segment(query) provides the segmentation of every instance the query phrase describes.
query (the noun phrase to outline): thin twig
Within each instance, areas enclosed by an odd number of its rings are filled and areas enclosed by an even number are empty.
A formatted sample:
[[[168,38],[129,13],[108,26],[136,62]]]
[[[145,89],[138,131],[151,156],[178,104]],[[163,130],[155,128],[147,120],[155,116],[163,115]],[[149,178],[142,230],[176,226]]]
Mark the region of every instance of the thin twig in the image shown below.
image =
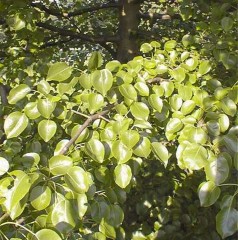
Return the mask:
[[[166,79],[159,77],[154,77],[156,78],[148,79],[146,82],[150,84],[165,82],[165,81],[168,82],[169,80],[170,79]]]
[[[109,107],[101,112],[95,114],[88,117],[86,121],[81,126],[76,133],[58,154],[62,155],[66,154],[70,146],[74,144],[77,139],[81,134],[84,130],[85,129],[89,126],[91,122],[95,120],[100,118],[110,112],[110,111],[114,105],[110,105]]]

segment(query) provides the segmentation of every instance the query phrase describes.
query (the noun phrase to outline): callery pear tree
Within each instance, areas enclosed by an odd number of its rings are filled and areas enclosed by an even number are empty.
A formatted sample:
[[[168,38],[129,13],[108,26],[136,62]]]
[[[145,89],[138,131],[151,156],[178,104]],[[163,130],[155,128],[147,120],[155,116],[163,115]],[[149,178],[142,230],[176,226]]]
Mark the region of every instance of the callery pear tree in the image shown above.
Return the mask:
[[[211,0],[143,1],[130,0],[108,1],[52,0],[39,1],[21,0],[0,0],[0,39],[2,47],[0,53],[0,239],[58,240],[69,239],[103,240],[110,239],[154,240],[181,239],[204,240],[235,239],[238,228],[237,196],[238,192],[237,174],[238,166],[238,121],[237,106],[238,102],[237,65],[237,2],[232,0],[215,1]]]

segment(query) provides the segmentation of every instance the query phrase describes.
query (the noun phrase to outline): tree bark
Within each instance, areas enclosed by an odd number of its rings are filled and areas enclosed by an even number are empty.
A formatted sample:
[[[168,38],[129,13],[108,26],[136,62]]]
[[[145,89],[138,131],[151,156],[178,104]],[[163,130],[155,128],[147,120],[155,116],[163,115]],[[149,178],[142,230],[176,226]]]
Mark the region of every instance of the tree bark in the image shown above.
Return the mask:
[[[138,54],[139,46],[136,37],[140,20],[138,16],[139,16],[140,5],[140,1],[126,0],[120,0],[121,10],[120,8],[119,19],[119,36],[120,40],[118,44],[117,55],[117,59],[123,63],[128,61]]]

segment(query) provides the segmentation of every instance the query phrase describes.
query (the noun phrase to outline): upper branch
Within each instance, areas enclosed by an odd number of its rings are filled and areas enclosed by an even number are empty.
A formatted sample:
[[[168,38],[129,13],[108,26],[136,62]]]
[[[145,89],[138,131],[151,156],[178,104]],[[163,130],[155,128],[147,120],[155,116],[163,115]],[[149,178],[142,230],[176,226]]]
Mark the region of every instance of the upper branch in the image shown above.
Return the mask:
[[[101,5],[88,7],[77,10],[73,12],[69,12],[67,15],[68,17],[77,16],[81,15],[85,13],[88,13],[100,10],[101,9],[115,8],[119,8],[121,5],[119,3],[115,2],[111,3],[103,4]]]
[[[149,13],[140,13],[139,16],[140,17],[144,19],[148,19],[155,20],[159,19],[164,20],[178,19],[182,19],[180,15],[178,14],[171,15],[167,14],[150,13]]]
[[[85,41],[95,43],[115,42],[119,41],[117,36],[100,36],[94,37],[96,36],[90,36],[83,34],[74,32],[74,31],[69,30],[50,25],[50,24],[42,22],[38,22],[36,25],[39,27],[49,30],[53,32],[57,32],[59,35],[64,36],[68,36]]]
[[[51,15],[59,17],[63,17],[64,15],[60,12],[58,10],[52,9],[47,8],[46,6],[41,3],[31,2],[30,6],[31,5],[33,7],[39,8],[41,10]]]

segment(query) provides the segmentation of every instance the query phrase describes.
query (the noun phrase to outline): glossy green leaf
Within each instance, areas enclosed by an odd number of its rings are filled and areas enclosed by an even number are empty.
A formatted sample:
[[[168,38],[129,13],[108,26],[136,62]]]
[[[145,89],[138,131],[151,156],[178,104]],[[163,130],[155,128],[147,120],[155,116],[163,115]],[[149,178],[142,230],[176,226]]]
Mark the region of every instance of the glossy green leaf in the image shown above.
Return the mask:
[[[162,111],[163,105],[163,101],[159,96],[155,94],[151,94],[148,99],[149,103],[154,109],[160,113]]]
[[[204,75],[210,71],[211,69],[211,64],[208,60],[204,60],[200,63],[198,73],[200,76]]]
[[[64,177],[64,179],[69,188],[73,191],[80,194],[83,193],[87,192],[89,188],[89,181],[87,173],[80,167],[76,166],[72,166],[74,167],[69,168],[67,172]]]
[[[216,227],[217,231],[223,239],[224,239],[232,235],[237,231],[238,231],[237,218],[238,220],[238,212],[236,209],[229,207],[224,207],[226,208],[222,208],[220,212],[217,214],[216,219]]]
[[[37,107],[40,114],[45,118],[50,118],[51,115],[55,109],[56,105],[56,103],[51,101],[47,98],[48,99],[39,99],[37,103]]]
[[[167,124],[166,127],[166,132],[172,133],[176,133],[177,132],[183,128],[183,124],[181,120],[177,118],[171,118]]]
[[[119,69],[121,65],[121,63],[119,61],[115,60],[111,61],[109,61],[106,65],[106,69],[107,69],[112,72],[117,72]]]
[[[10,90],[8,97],[8,102],[11,104],[15,104],[26,96],[31,90],[31,88],[27,85],[25,84],[21,84],[17,86]]]
[[[229,117],[228,116],[224,114],[220,114],[219,117],[218,123],[220,127],[220,131],[223,132],[227,131],[229,127],[230,123]]]
[[[165,81],[161,82],[160,86],[161,84],[161,86],[164,90],[164,96],[167,97],[171,96],[174,90],[174,83],[171,81]]]
[[[198,65],[198,61],[197,58],[190,58],[186,60],[184,65],[182,66],[185,68],[190,71],[192,71],[196,69]]]
[[[177,94],[174,94],[170,97],[169,102],[171,107],[176,111],[178,111],[181,107],[183,103],[183,101],[181,97]]]
[[[232,116],[232,117],[236,115],[237,111],[237,107],[233,100],[232,100],[229,98],[225,98],[221,100],[221,107],[224,112],[225,113],[230,116]]]
[[[101,67],[101,66],[103,62],[102,56],[100,52],[96,51],[92,53],[89,59],[88,64],[88,69],[90,70],[94,70],[100,67]]]
[[[134,147],[138,142],[140,140],[140,136],[138,132],[135,130],[129,130],[122,132],[120,136],[120,138],[123,144],[130,149]]]
[[[142,137],[139,141],[135,146],[133,149],[133,153],[137,156],[140,157],[144,157],[144,158],[148,157],[151,151],[151,145],[150,140],[146,137]]]
[[[194,144],[194,143],[192,144],[187,146],[183,152],[182,156],[183,160],[184,163],[187,168],[191,170],[198,170],[204,167],[207,163],[208,156],[207,151],[204,147],[198,144]]]
[[[119,88],[120,93],[126,98],[131,100],[136,101],[137,99],[137,93],[134,87],[133,86],[133,85],[125,83],[125,84],[120,85]]]
[[[179,67],[175,69],[170,71],[171,76],[177,81],[179,82],[183,82],[186,76],[186,73],[184,69],[185,68]]]
[[[56,63],[55,63],[51,66],[50,67],[47,76],[46,80],[49,81],[54,81],[61,82],[66,80],[71,76],[72,70],[72,69],[67,63],[63,62],[58,62]]]
[[[220,185],[222,183],[228,178],[229,172],[229,166],[227,160],[224,156],[220,155],[213,161],[208,165],[205,168],[206,175],[207,179],[213,181],[216,185]]]
[[[43,94],[44,95],[46,95],[50,93],[51,88],[50,84],[46,81],[45,80],[41,80],[37,85],[37,91]]]
[[[105,217],[107,210],[109,207],[109,205],[104,201],[98,201],[100,202],[95,202],[91,204],[91,214],[92,218],[95,222],[100,223],[101,219]]]
[[[182,41],[183,45],[186,47],[193,44],[194,42],[194,37],[191,35],[187,34],[183,36]]]
[[[38,132],[41,138],[46,142],[47,142],[55,135],[57,128],[57,126],[55,122],[51,120],[43,120],[39,122],[38,127]]]
[[[89,74],[85,73],[81,75],[78,80],[81,86],[86,89],[90,89],[92,87],[92,83],[91,76]]]
[[[25,114],[17,111],[9,114],[5,120],[4,125],[4,130],[6,134],[8,139],[12,138],[17,137],[25,130],[27,126],[29,121]]]
[[[141,120],[147,120],[150,112],[148,107],[145,103],[141,102],[135,102],[130,106],[130,110],[132,114],[136,119]]]
[[[111,89],[113,82],[113,78],[112,74],[109,70],[105,69],[101,70],[97,70],[92,73],[92,83],[94,88],[100,93],[104,96],[105,96],[107,92]]]
[[[41,116],[41,115],[37,107],[37,102],[30,102],[26,104],[24,110],[24,111],[26,115],[29,119],[36,119]]]
[[[73,159],[67,156],[61,155],[56,155],[58,156],[54,156],[49,159],[49,166],[50,172],[54,175],[63,175],[67,172],[69,168],[73,166]]]
[[[47,186],[35,186],[31,191],[29,199],[31,204],[36,210],[40,211],[44,209],[49,206],[49,205],[51,201],[51,191],[49,187]]]
[[[140,50],[142,53],[146,53],[150,52],[153,48],[149,43],[145,43],[141,45]]]
[[[76,197],[77,203],[77,210],[79,218],[82,219],[86,212],[88,208],[88,200],[86,194],[77,194],[77,199]]]
[[[95,139],[91,139],[90,141],[85,144],[85,153],[95,161],[101,163],[106,159],[104,159],[105,155],[105,150],[104,146],[99,140]]]
[[[124,213],[121,207],[117,205],[110,205],[106,212],[106,214],[104,220],[112,226],[114,227],[118,227],[122,224],[124,217]]]
[[[187,115],[193,111],[196,105],[196,103],[192,100],[188,100],[184,102],[181,108],[181,113],[182,111],[183,115]]]
[[[132,150],[126,146],[126,145],[122,143],[124,142],[117,140],[119,141],[115,141],[112,146],[112,153],[113,155],[117,160],[119,164],[121,163],[125,163],[131,159],[132,155]]]
[[[92,114],[99,110],[104,104],[104,97],[100,94],[94,93],[90,93],[92,94],[89,94],[88,98],[88,102],[89,106],[88,107],[90,114]]]
[[[164,49],[168,51],[170,51],[174,49],[176,47],[177,43],[175,40],[171,40],[167,41],[164,45]]]
[[[36,238],[33,240],[44,240],[48,239],[53,240],[62,240],[62,238],[54,231],[50,229],[42,229],[37,232],[36,233]]]
[[[100,223],[99,227],[99,231],[104,234],[107,238],[112,239],[116,239],[116,232],[113,226],[112,227],[109,222],[108,224],[103,218],[102,221]]]
[[[119,164],[119,166],[118,164],[114,170],[114,178],[115,182],[119,187],[123,188],[127,187],[131,180],[132,176],[131,167],[125,164]]]
[[[214,182],[210,181],[206,182],[204,182],[200,184],[198,192],[199,197],[201,206],[206,207],[213,205],[217,200],[219,197],[221,192],[220,188],[216,186]]]
[[[74,214],[72,206],[69,200],[63,200],[59,202],[53,207],[53,210],[51,216],[52,223],[54,226],[59,232],[66,233],[70,232],[75,226],[76,224],[74,218]]]
[[[227,148],[228,149],[232,152],[237,153],[238,151],[237,145],[238,139],[237,135],[236,137],[235,134],[228,134],[224,136],[223,139],[224,143]]]
[[[166,167],[168,163],[169,155],[169,153],[167,149],[162,143],[158,142],[152,142],[151,144],[152,150],[155,155],[155,157],[161,161],[165,166]]]
[[[2,157],[0,157],[0,176],[4,175],[7,171],[8,172],[10,165],[9,167],[9,162],[7,161],[8,160]]]
[[[134,86],[137,91],[138,91],[139,95],[144,96],[149,96],[149,88],[146,83],[142,82],[137,82]]]

